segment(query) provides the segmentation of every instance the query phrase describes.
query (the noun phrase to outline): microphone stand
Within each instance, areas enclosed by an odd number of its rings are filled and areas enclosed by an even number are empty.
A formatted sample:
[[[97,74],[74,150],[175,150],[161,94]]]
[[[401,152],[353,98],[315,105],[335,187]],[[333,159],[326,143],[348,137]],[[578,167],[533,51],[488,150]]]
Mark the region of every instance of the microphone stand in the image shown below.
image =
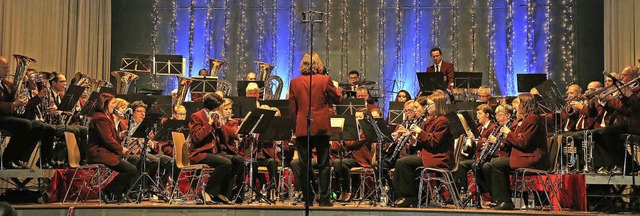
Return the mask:
[[[314,74],[313,67],[313,62],[312,55],[310,55],[310,64],[309,85],[309,104],[307,116],[306,120],[307,126],[307,161],[305,161],[307,170],[305,171],[307,175],[306,176],[305,190],[307,193],[305,197],[305,216],[309,216],[309,209],[310,189],[311,162],[310,156],[312,158],[310,145],[311,137],[311,126],[312,118],[311,114],[312,108],[311,109],[312,99],[312,78]],[[309,39],[310,53],[313,53],[313,31],[314,23],[323,23],[322,17],[324,13],[316,11],[308,11],[302,13],[303,17],[302,23],[309,23]]]

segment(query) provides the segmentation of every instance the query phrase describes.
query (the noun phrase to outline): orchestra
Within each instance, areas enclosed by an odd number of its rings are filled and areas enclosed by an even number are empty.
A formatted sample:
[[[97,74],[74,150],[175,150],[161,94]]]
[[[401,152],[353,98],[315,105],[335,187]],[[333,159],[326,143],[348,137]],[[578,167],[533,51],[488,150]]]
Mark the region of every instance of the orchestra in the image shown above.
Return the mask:
[[[489,193],[492,209],[509,210],[516,208],[512,200],[509,175],[518,168],[533,168],[545,170],[552,165],[547,161],[549,142],[557,142],[565,148],[562,173],[621,174],[625,162],[621,159],[628,153],[619,137],[623,134],[640,135],[640,95],[637,66],[628,66],[619,73],[611,72],[602,81],[591,81],[584,89],[577,83],[568,84],[561,109],[548,113],[540,107],[543,98],[530,93],[521,93],[509,104],[484,84],[474,92],[478,99],[472,110],[447,110],[456,105],[449,97],[454,88],[453,64],[442,60],[442,51],[436,47],[430,52],[433,63],[426,71],[443,73],[444,88],[429,92],[421,91],[414,94],[407,90],[399,90],[388,100],[404,103],[401,123],[386,122],[390,138],[382,143],[369,141],[362,128],[356,132],[357,140],[330,140],[331,134],[345,132],[335,129],[333,118],[345,97],[363,98],[366,104],[355,104],[355,119],[385,119],[385,103],[375,101],[370,86],[377,83],[363,80],[359,71],[348,72],[349,83],[338,84],[326,73],[320,55],[310,52],[305,54],[300,65],[301,76],[291,80],[284,105],[271,105],[257,83],[250,82],[246,88],[246,95],[226,98],[224,92],[208,92],[191,99],[203,104],[195,110],[185,103],[186,87],[182,86],[171,93],[170,113],[158,117],[158,103],[147,104],[144,95],[133,97],[96,91],[91,79],[79,72],[70,83],[60,72],[46,72],[23,68],[10,75],[7,58],[0,57],[0,130],[12,136],[2,156],[3,168],[17,169],[26,167],[33,149],[40,148],[41,169],[56,168],[59,159],[54,152],[64,147],[63,131],[76,134],[83,161],[101,164],[118,173],[102,191],[101,200],[107,203],[131,202],[131,188],[137,188],[136,180],[143,173],[149,173],[159,193],[182,178],[176,175],[175,150],[172,140],[155,140],[155,136],[167,121],[184,121],[186,126],[169,132],[186,132],[189,161],[193,164],[204,164],[213,169],[203,184],[202,200],[226,204],[242,203],[246,200],[255,201],[256,197],[245,197],[248,190],[271,194],[268,199],[282,199],[281,187],[286,176],[293,176],[295,187],[289,190],[301,191],[301,196],[287,198],[321,206],[332,206],[333,202],[348,203],[357,197],[352,189],[355,184],[371,184],[355,180],[350,170],[357,167],[374,169],[376,181],[384,181],[385,187],[370,190],[387,190],[394,199],[389,205],[397,207],[418,207],[418,168],[435,168],[453,172],[457,193],[469,195],[473,186],[476,192]],[[241,111],[237,98],[255,98],[259,101],[253,109],[273,110],[276,117],[287,119],[292,128],[285,140],[266,139],[260,133],[238,134],[241,125],[248,124],[246,112]],[[85,89],[71,112],[59,110],[70,85]],[[153,121],[155,126],[149,127],[142,138],[132,136],[147,121]],[[560,130],[550,131],[548,119],[561,121]],[[473,113],[472,119],[450,117],[463,112]],[[256,81],[256,72],[248,72],[245,80]],[[457,135],[454,129],[460,121],[464,130]],[[261,184],[248,189],[248,182],[257,180]],[[382,161],[378,161],[376,148],[382,148]],[[544,94],[543,88],[533,88],[531,92]],[[251,168],[255,179],[246,179]],[[315,179],[320,180],[311,188],[306,188]],[[208,70],[202,69],[199,75],[208,76]],[[18,55],[17,61],[32,61]],[[266,172],[258,173],[259,167],[266,167]],[[377,163],[382,163],[383,170],[378,170]],[[284,168],[291,168],[292,173],[285,173]],[[627,168],[627,174],[638,171]],[[567,164],[573,156],[578,160]],[[381,171],[384,179],[376,179]],[[468,182],[472,175],[476,184]]]

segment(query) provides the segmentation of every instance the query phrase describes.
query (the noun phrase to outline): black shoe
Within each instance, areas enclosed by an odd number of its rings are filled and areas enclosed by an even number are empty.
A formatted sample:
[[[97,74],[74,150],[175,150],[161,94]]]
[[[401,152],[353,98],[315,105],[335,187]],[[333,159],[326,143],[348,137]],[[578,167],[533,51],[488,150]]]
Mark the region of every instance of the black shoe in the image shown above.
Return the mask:
[[[600,167],[596,172],[597,174],[604,175],[609,175],[610,173],[610,171],[605,167]]]
[[[508,201],[510,202],[502,202],[496,203],[498,204],[490,209],[494,210],[512,210],[516,207],[515,206],[512,202]]]
[[[412,207],[416,207],[418,202],[417,198],[412,197],[410,198],[402,198],[396,201],[395,204],[396,207],[405,207],[403,208]]]
[[[111,204],[116,203],[116,202],[112,193],[106,192],[103,191],[100,196],[100,200],[104,203],[107,204]]]

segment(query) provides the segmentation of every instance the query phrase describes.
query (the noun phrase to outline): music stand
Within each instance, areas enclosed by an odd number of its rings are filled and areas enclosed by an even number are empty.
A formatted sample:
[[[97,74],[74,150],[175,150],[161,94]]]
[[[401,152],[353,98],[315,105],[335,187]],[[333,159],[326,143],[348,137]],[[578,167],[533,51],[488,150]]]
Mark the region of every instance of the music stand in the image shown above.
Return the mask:
[[[350,115],[354,115],[358,108],[366,108],[366,104],[364,99],[360,98],[349,98],[347,99],[343,99],[340,104],[335,104],[337,114],[342,115],[348,114]]]
[[[187,112],[186,114],[187,118],[189,118],[190,120],[191,115],[197,112],[203,108],[203,102],[201,101],[199,102],[183,102],[182,104],[185,108]]]
[[[186,136],[185,137],[189,135],[189,129],[188,122],[189,121],[185,120],[167,119],[161,126],[158,133],[154,135],[153,141],[163,142],[172,140],[171,132],[173,132],[177,131],[182,133]]]
[[[343,130],[340,132],[333,132],[330,138],[331,141],[347,141],[360,140],[360,137],[358,133],[359,129],[359,126],[356,120],[354,115],[335,115],[330,117],[332,118],[330,119],[344,119]]]
[[[427,72],[420,72],[416,73],[420,88],[421,92],[431,92],[440,89],[444,91],[446,91],[447,87],[445,82],[444,81],[444,77],[441,73]]]
[[[244,120],[239,127],[237,134],[242,134],[246,136],[252,136],[255,134],[261,134],[267,131],[270,124],[273,120],[275,116],[275,111],[271,110],[261,109],[255,109],[255,110],[248,112]],[[256,199],[261,199],[265,201],[270,204],[276,204],[261,193],[258,192],[254,187],[253,165],[255,162],[254,146],[255,142],[250,142],[251,144],[248,151],[245,148],[245,152],[250,152],[250,158],[248,164],[250,165],[249,169],[249,187],[252,192],[252,195],[256,194]]]
[[[290,140],[292,136],[292,126],[290,118],[286,117],[278,116],[274,116],[265,132],[261,134],[258,138],[258,140],[263,141],[279,141]]]
[[[146,169],[146,163],[147,155],[149,150],[147,143],[149,140],[149,134],[155,127],[159,120],[159,119],[154,116],[147,116],[138,126],[131,136],[133,138],[141,138],[145,140],[139,145],[142,145],[142,151],[140,160],[141,174],[136,180],[133,185],[138,185],[138,182],[141,181],[138,188],[136,203],[140,203],[144,195],[152,195],[148,193],[154,191],[147,188],[147,181],[149,180],[155,186],[158,191],[162,191],[157,182],[155,182]],[[133,187],[126,193],[129,194],[132,192]]]
[[[528,92],[534,87],[542,83],[547,80],[547,75],[545,74],[517,74],[517,84],[518,84],[517,88],[518,92]],[[540,89],[537,90],[540,91]]]
[[[94,92],[90,95],[90,96],[88,100],[86,101],[85,106],[81,109],[80,114],[80,115],[89,116],[93,116],[94,112],[95,112],[94,109],[100,97],[100,94],[102,93]]]
[[[60,103],[57,108],[59,108],[57,110],[65,112],[70,112],[74,111],[75,106],[84,91],[85,88],[80,86],[75,85],[71,85],[67,90]]]
[[[483,73],[481,72],[454,72],[454,84],[455,88],[467,88],[465,89],[474,88],[479,88],[482,84]]]
[[[539,91],[542,98],[546,107],[551,111],[558,111],[562,110],[565,106],[566,102],[563,98],[562,93],[555,84],[553,80],[547,80],[534,87]]]
[[[290,116],[290,104],[288,100],[263,100],[259,102],[262,105],[267,105],[271,107],[275,107],[279,109],[281,114],[281,116]]]
[[[404,111],[403,113],[404,107],[404,102],[389,102],[389,110],[388,114],[389,124],[392,124],[397,125],[401,124],[404,119]]]
[[[217,79],[215,79],[204,77],[200,77],[194,78],[192,77],[193,81],[191,83],[189,88],[190,88],[191,93],[206,93],[215,92],[217,88]]]
[[[450,130],[453,135],[453,137],[457,137],[461,135],[462,134],[466,134],[466,133],[459,117],[457,112],[455,111],[451,112],[447,112],[446,116],[449,120],[450,126]]]
[[[172,112],[173,114],[172,100],[171,96],[167,95],[150,95],[148,96],[155,99],[155,103],[151,104],[149,107],[149,113],[155,114],[159,115],[163,117],[171,117]]]
[[[152,68],[153,64],[152,63],[151,55],[145,54],[135,54],[125,53],[121,59],[121,65],[120,70],[125,71],[146,72],[150,72]]]
[[[183,57],[182,55],[155,55],[155,61],[156,75],[182,75],[183,73],[184,64]]]
[[[257,84],[260,89],[263,89],[265,84],[264,81],[237,81],[237,96],[241,97],[242,96],[246,96],[246,89],[248,85],[248,84],[252,82]],[[262,92],[261,93],[262,95]]]
[[[229,97],[234,103],[232,107],[234,116],[235,118],[239,118],[243,117],[248,113],[255,109],[256,109],[257,102],[256,104],[256,98],[252,97]]]
[[[362,119],[358,120],[360,127],[365,135],[366,141],[371,143],[378,142],[379,138],[376,132],[376,131],[369,120],[365,119]],[[392,129],[382,118],[376,118],[375,121],[376,124],[382,133],[383,134],[387,137],[391,137],[391,134],[395,128]]]

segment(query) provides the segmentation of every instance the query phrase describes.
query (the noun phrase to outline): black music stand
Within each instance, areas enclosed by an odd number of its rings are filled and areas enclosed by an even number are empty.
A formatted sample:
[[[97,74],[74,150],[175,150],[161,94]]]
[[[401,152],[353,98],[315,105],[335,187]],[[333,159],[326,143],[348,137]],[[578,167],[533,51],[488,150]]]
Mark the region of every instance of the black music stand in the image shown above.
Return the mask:
[[[358,121],[361,128],[365,136],[367,142],[373,143],[379,141],[379,138],[374,128],[371,123],[368,119],[359,119]],[[392,132],[396,128],[390,128],[392,127],[383,120],[385,119],[379,118],[375,118],[375,123],[382,133],[384,135],[387,137],[391,137]]]
[[[275,116],[275,111],[271,110],[261,109],[255,109],[247,113],[245,118],[239,127],[237,134],[241,134],[247,137],[252,136],[255,134],[261,134],[266,132]],[[249,165],[249,187],[252,193],[256,195],[256,199],[260,199],[263,200],[269,204],[276,204],[272,200],[257,191],[254,187],[253,165],[255,162],[255,155],[253,154],[255,147],[255,142],[251,142],[250,149],[245,149],[245,152],[251,152],[249,162],[245,161],[245,165]]]
[[[420,88],[421,92],[432,92],[438,89],[445,91],[446,91],[447,87],[445,82],[444,81],[444,77],[442,73],[428,72],[420,72],[416,73]]]
[[[190,123],[186,120],[182,120],[170,119],[164,122],[161,126],[158,133],[154,135],[153,141],[163,142],[172,140],[171,132],[177,131],[183,133],[186,138],[189,134],[189,128],[188,123]]]
[[[469,89],[475,89],[479,88],[482,84],[483,77],[483,73],[479,72],[454,72],[454,87],[457,88],[461,88],[465,89],[464,93],[465,101],[472,101],[471,96],[469,92]]]
[[[160,115],[160,116],[169,118],[173,112],[172,104],[172,100],[171,96],[167,95],[151,95],[148,97],[154,98],[156,102],[150,105],[149,106],[149,113]]]
[[[517,84],[518,84],[517,88],[518,92],[528,92],[534,87],[541,84],[548,79],[546,74],[517,74]],[[540,91],[540,89],[537,90]]]
[[[355,115],[355,112],[360,108],[366,108],[366,103],[364,99],[360,98],[350,98],[346,99],[343,99],[340,104],[335,104],[336,110],[338,115],[344,115],[346,114],[351,115]]]
[[[264,88],[265,84],[264,81],[237,81],[237,96],[240,97],[246,96],[246,89],[248,85],[248,84],[252,82],[257,84],[260,89]],[[262,92],[261,93],[262,95]]]
[[[356,206],[358,206],[368,198],[375,194],[378,194],[379,201],[384,205],[386,205],[386,201],[389,197],[384,187],[384,180],[383,173],[385,157],[382,148],[385,142],[395,142],[390,138],[393,130],[389,126],[382,118],[376,119],[369,115],[363,119],[359,119],[359,123],[362,127],[363,132],[366,136],[366,140],[371,143],[375,142],[379,145],[376,150],[377,158],[377,170],[378,168],[377,176],[373,175],[376,180],[376,184],[375,189],[370,191],[367,195],[360,200]]]
[[[446,116],[449,120],[450,126],[450,130],[453,135],[453,137],[457,137],[461,135],[462,134],[466,134],[464,128],[458,115],[458,112],[454,111],[446,113]],[[470,128],[472,127],[474,126],[470,126]]]
[[[95,104],[99,101],[100,95],[102,93],[94,92],[89,96],[89,98],[86,102],[84,107],[81,110],[79,115],[90,116],[88,117],[93,116],[94,112],[94,107],[99,104]]]
[[[149,140],[149,133],[158,125],[159,119],[153,116],[147,116],[140,124],[136,129],[131,137],[134,138],[141,138],[145,140],[139,145],[142,145],[142,151],[140,160],[141,174],[132,185],[138,185],[138,181],[140,183],[138,187],[136,203],[140,203],[142,201],[142,197],[149,195],[149,197],[154,190],[149,189],[147,185],[147,181],[151,181],[152,185],[159,191],[162,191],[161,187],[159,186],[157,182],[153,180],[146,169],[146,161],[149,150],[147,143]],[[133,187],[126,193],[129,194],[132,192]]]
[[[190,85],[190,89],[191,93],[208,93],[215,92],[217,88],[217,79],[215,79],[204,77],[200,77],[196,78],[193,78],[193,80]]]
[[[267,105],[271,107],[275,107],[279,109],[281,114],[281,116],[290,116],[290,104],[288,100],[263,100],[259,102],[262,105]]]
[[[404,119],[404,102],[389,102],[389,106],[388,119],[389,124],[397,125],[401,124]]]
[[[332,118],[330,119],[344,119],[344,123],[343,128],[341,132],[334,131],[331,136],[330,139],[332,141],[351,141],[360,140],[360,137],[358,131],[360,130],[360,126],[358,124],[354,115],[335,115],[330,117]]]
[[[58,110],[61,111],[66,112],[70,112],[74,111],[75,106],[84,91],[85,88],[80,86],[75,85],[71,85],[67,90],[59,105],[58,106]]]
[[[145,54],[135,54],[125,53],[121,59],[121,65],[120,70],[126,71],[145,72],[150,72],[152,69],[153,64],[152,62],[151,55]]]
[[[187,119],[190,119],[191,115],[197,112],[203,108],[203,102],[201,101],[199,102],[183,102],[182,104],[185,108],[187,112],[186,115]]]
[[[566,102],[563,98],[563,92],[558,89],[558,88],[552,80],[547,80],[540,84],[534,87],[541,93],[538,95],[534,95],[540,112],[553,115],[553,134],[558,134],[563,132],[564,124],[560,114],[566,105]],[[548,118],[545,118],[545,121],[548,121]]]
[[[263,141],[287,141],[291,139],[292,135],[291,130],[292,132],[292,126],[290,118],[286,117],[278,116],[274,116],[265,132],[261,134],[258,138],[258,140]]]
[[[246,116],[246,114],[256,109],[257,102],[256,98],[252,97],[229,97],[234,103],[232,107],[233,111],[233,117],[237,118],[241,118],[245,116]]]
[[[156,75],[181,75],[183,74],[183,70],[184,64],[182,55],[155,55],[155,61]]]

